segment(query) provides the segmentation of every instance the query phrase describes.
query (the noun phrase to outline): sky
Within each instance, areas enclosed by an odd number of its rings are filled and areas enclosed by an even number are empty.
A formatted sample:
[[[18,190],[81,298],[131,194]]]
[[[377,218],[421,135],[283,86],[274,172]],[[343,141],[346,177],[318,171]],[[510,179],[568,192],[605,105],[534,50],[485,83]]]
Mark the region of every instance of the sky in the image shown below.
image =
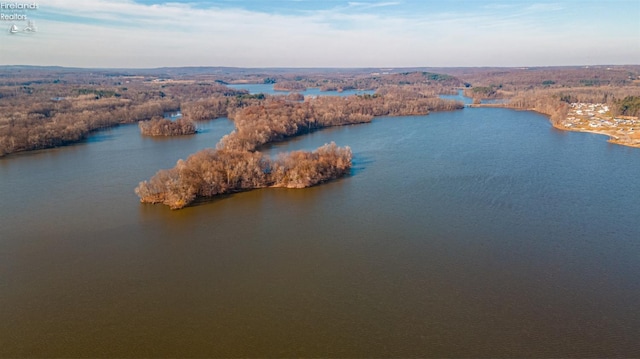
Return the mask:
[[[0,18],[0,65],[35,65],[114,68],[143,68],[187,66],[279,67],[387,67],[536,66],[640,64],[640,0],[555,1],[481,0],[382,0],[378,1],[306,0],[215,0],[208,1],[113,0],[18,0],[19,4],[38,4],[38,9],[16,10],[5,7],[12,2],[1,3]],[[36,31],[25,31],[30,19]],[[15,33],[8,31],[14,25]]]

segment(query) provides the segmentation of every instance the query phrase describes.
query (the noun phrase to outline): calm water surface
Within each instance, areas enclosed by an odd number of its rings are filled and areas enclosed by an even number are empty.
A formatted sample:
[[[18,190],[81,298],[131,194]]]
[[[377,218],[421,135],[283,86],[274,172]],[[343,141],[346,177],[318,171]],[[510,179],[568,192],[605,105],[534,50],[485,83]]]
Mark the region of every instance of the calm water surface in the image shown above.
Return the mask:
[[[234,127],[226,118],[212,121],[196,136],[159,140],[141,137],[136,125],[122,126],[96,134],[83,144],[12,156],[0,161],[0,357],[196,356],[469,357],[639,356],[640,310],[640,201],[640,150],[607,144],[604,136],[556,131],[539,114],[491,108],[467,109],[416,117],[378,118],[369,124],[327,129],[270,146],[267,153],[314,148],[330,141],[351,146],[355,154],[352,176],[305,190],[266,189],[227,196],[174,212],[163,206],[141,205],[132,190],[138,183],[201,148],[210,147]]]

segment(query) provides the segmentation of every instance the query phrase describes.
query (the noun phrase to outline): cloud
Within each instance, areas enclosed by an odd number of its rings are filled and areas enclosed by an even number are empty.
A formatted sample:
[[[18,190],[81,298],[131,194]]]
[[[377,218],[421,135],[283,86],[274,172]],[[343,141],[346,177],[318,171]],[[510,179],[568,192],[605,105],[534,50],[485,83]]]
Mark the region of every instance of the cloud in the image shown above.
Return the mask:
[[[147,5],[127,0],[87,0],[80,2],[69,0],[51,0],[39,10],[37,22],[40,32],[28,39],[9,38],[11,51],[0,57],[1,64],[31,64],[97,67],[224,66],[362,67],[439,66],[489,66],[552,65],[556,61],[583,63],[582,58],[592,57],[592,44],[599,41],[609,43],[607,56],[613,60],[616,53],[623,57],[618,62],[632,62],[630,55],[640,55],[632,31],[620,31],[614,41],[607,41],[593,29],[589,40],[572,35],[593,27],[593,23],[572,23],[570,27],[558,23],[557,18],[548,16],[549,11],[559,14],[557,5],[544,3],[503,7],[480,6],[461,9],[441,8],[437,11],[407,12],[353,11],[357,10],[391,7],[406,10],[406,2],[352,2],[321,9],[281,13],[251,10],[238,7],[238,2],[205,6],[201,3],[167,3]],[[546,11],[543,17],[535,14]]]
[[[500,10],[509,9],[513,8],[517,6],[517,4],[509,3],[510,4],[500,3],[488,3],[490,4],[486,4],[482,5],[482,8],[486,9],[495,10]]]
[[[535,3],[530,5],[525,8],[528,11],[544,12],[551,11],[557,11],[564,10],[564,6],[560,4],[552,3]]]
[[[396,6],[402,4],[399,2],[385,2],[375,3],[355,2],[348,2],[348,6],[350,7],[369,8],[376,8],[381,7]]]

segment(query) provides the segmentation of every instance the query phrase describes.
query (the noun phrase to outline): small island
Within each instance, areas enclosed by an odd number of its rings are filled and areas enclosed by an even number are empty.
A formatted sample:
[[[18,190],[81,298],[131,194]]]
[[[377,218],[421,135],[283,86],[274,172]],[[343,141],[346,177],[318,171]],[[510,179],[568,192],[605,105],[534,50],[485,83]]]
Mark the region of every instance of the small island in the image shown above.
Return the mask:
[[[273,90],[276,91],[290,92],[293,91],[304,91],[308,88],[302,83],[297,81],[287,81],[283,82],[278,82],[274,84],[273,85]]]
[[[238,192],[267,187],[305,188],[343,176],[348,173],[351,167],[352,153],[350,147],[339,147],[333,142],[323,146],[312,152],[298,151],[280,155],[275,159],[270,159],[259,152],[206,149],[190,156],[186,161],[180,160],[174,168],[160,171],[148,181],[141,182],[135,191],[143,203],[162,203],[173,209],[180,209],[190,204],[197,198],[211,197],[222,194]]]
[[[175,121],[165,118],[155,117],[147,121],[140,121],[138,124],[142,135],[149,136],[174,136],[191,135],[197,133],[195,123],[187,119],[181,118]]]

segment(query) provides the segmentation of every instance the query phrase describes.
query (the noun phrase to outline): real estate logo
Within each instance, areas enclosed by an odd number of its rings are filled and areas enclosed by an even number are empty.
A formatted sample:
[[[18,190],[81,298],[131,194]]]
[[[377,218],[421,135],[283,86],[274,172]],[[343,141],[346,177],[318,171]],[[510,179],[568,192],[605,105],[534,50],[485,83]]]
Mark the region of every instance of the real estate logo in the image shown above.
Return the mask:
[[[29,33],[33,33],[37,32],[37,26],[36,28],[35,23],[32,19],[27,22],[27,25],[21,28],[15,24],[12,24],[9,29],[9,33],[11,34],[15,34],[21,32]]]
[[[28,20],[28,11],[37,10],[40,4],[34,3],[0,2],[0,20],[5,21],[24,21]]]
[[[8,33],[14,35],[20,33],[33,33],[38,32],[34,22],[31,18],[31,12],[39,9],[39,4],[34,2],[30,3],[10,2],[0,2],[0,21],[12,21],[8,29]],[[16,23],[17,22],[22,22],[25,21],[27,25]]]

